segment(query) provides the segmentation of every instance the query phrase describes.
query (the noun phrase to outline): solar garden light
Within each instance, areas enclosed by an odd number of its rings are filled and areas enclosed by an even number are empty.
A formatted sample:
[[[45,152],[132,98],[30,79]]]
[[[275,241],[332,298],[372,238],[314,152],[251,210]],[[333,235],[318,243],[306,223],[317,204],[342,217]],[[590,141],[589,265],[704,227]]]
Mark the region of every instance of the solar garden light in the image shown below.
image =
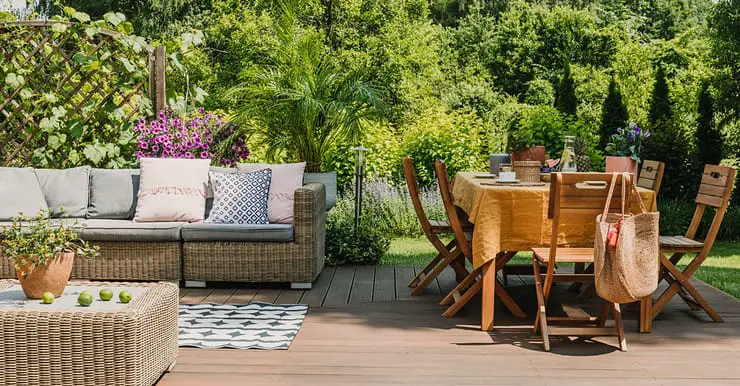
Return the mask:
[[[356,151],[356,171],[355,202],[355,208],[354,229],[355,233],[359,227],[362,205],[362,190],[364,170],[365,169],[366,153],[369,149],[363,146],[352,147],[352,150]]]

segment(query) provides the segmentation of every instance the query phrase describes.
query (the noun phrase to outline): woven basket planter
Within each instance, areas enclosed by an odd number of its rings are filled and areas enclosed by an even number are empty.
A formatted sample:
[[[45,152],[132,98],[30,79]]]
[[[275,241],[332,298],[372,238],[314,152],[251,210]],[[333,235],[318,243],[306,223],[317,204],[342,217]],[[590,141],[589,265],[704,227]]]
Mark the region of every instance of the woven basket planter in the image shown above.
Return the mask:
[[[540,169],[541,163],[538,161],[513,161],[513,170],[516,174],[518,180],[525,182],[539,182],[541,177],[540,176]]]

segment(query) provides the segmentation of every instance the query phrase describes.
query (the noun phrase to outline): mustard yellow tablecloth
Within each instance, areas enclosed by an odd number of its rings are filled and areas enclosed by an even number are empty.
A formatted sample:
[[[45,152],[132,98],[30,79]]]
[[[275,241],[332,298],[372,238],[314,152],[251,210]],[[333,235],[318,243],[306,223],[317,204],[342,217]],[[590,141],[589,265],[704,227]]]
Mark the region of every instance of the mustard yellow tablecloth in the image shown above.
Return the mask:
[[[453,190],[454,203],[465,211],[471,222],[475,224],[473,238],[473,266],[478,268],[496,256],[501,251],[524,251],[537,247],[549,245],[552,229],[552,222],[547,218],[549,191],[549,182],[543,186],[490,185],[494,180],[487,178],[477,178],[475,173],[464,172],[456,175]],[[574,216],[569,218],[563,217],[559,231],[559,245],[592,247],[595,229],[595,216]],[[640,195],[647,208],[652,208],[656,194],[650,190],[639,188]],[[639,202],[634,201],[633,210],[639,211]]]

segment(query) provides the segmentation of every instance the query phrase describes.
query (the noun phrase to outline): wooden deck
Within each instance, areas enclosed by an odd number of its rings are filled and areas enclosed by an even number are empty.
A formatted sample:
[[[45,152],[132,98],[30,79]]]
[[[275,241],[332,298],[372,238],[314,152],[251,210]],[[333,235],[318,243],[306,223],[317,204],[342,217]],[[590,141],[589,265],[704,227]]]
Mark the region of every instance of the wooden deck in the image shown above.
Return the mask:
[[[497,304],[497,330],[491,334],[478,331],[480,301],[475,301],[460,315],[447,319],[440,317],[443,308],[437,304],[442,294],[455,283],[451,272],[438,279],[424,296],[411,298],[406,284],[418,268],[380,266],[327,268],[309,292],[280,289],[225,288],[181,290],[181,303],[247,303],[251,301],[310,304],[311,308],[302,328],[289,350],[283,351],[182,349],[175,369],[160,380],[159,385],[239,385],[252,384],[281,385],[379,385],[444,385],[541,384],[598,385],[645,384],[695,385],[740,385],[740,301],[698,281],[695,285],[724,318],[726,323],[712,323],[705,314],[692,313],[677,296],[654,322],[652,334],[637,334],[637,312],[626,312],[628,352],[615,351],[615,337],[573,341],[552,340],[552,353],[543,352],[540,338],[531,333],[532,319],[516,320]],[[530,277],[509,277],[510,292],[528,315],[533,315],[535,299]],[[555,296],[572,299],[561,284]],[[566,306],[562,312],[575,312]]]

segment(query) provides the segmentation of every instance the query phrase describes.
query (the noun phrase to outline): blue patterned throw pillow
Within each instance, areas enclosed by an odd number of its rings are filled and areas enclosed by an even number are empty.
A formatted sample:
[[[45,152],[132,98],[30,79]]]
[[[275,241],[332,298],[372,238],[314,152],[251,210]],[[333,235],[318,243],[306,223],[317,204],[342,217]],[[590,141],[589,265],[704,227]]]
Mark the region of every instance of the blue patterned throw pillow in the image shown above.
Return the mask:
[[[208,223],[241,224],[268,224],[267,208],[268,196],[271,180],[271,170],[266,169],[260,171],[248,173],[230,173],[210,172],[209,174],[214,194],[213,206],[209,216],[204,222]]]

